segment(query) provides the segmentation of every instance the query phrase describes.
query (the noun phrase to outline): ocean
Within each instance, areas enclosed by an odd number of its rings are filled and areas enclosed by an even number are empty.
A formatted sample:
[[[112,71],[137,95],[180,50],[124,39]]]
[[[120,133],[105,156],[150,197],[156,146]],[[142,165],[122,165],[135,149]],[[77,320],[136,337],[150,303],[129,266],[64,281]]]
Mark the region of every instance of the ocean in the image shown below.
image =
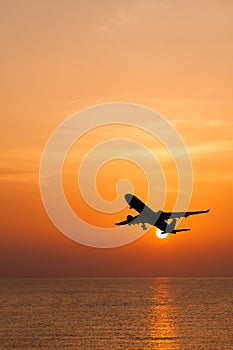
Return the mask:
[[[227,278],[99,278],[39,278],[9,279],[0,279],[0,350],[15,349],[21,350],[46,349],[81,349],[85,350],[102,349],[110,350],[127,349],[140,350],[145,349],[182,350],[193,349],[214,350],[233,349],[233,278]]]

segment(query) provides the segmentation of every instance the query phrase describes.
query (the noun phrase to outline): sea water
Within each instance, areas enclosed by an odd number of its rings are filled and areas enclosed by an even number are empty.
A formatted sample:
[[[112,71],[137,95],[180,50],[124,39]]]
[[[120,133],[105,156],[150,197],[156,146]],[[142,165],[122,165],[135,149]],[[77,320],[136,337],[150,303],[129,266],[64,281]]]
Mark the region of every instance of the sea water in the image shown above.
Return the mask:
[[[25,279],[0,279],[0,350],[15,349],[21,350],[44,349],[81,349],[85,350],[98,349],[114,350],[121,349],[158,349],[169,350],[178,349],[182,350],[193,349],[214,350],[233,349],[233,278],[209,278],[141,278],[91,279],[87,278],[33,279]]]

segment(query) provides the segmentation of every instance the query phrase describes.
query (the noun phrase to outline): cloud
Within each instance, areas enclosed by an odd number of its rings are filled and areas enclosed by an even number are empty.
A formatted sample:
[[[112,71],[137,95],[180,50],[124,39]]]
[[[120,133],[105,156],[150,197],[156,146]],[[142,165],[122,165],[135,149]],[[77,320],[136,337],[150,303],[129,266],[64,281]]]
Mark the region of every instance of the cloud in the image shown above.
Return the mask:
[[[1,168],[0,171],[0,182],[5,182],[24,183],[37,183],[38,181],[38,173],[36,172],[18,169],[11,169]]]
[[[103,33],[110,34],[114,32],[135,32],[135,30],[141,31],[144,27],[139,23],[145,23],[145,13],[143,16],[141,11],[138,11],[138,6],[139,5],[134,3],[134,7],[128,6],[128,8],[125,6],[121,6],[115,9],[114,13],[110,16],[106,18],[104,22],[99,25],[95,29],[102,31]]]
[[[2,165],[0,168],[0,181],[3,182],[26,183],[38,183],[38,176],[39,162],[42,150],[32,148],[28,149],[20,148],[22,149],[11,149],[5,150],[0,152],[0,156],[2,161]]]
[[[218,141],[213,141],[205,143],[202,143],[190,146],[188,149],[192,156],[193,155],[197,155],[201,156],[202,155],[206,155],[207,153],[216,155],[218,153],[232,152],[233,150],[233,140],[222,140]]]
[[[233,177],[233,173],[232,171],[226,172],[227,171],[222,172],[206,171],[205,173],[205,177],[206,181],[211,182],[232,182]],[[195,176],[195,178],[198,182],[199,181],[203,182],[203,171],[200,175],[198,172]]]
[[[38,172],[32,169],[13,168],[11,167],[0,167],[0,182],[5,182],[24,183],[34,183],[38,182]]]
[[[176,125],[198,125],[201,127],[211,127],[228,126],[233,126],[233,121],[228,119],[208,119],[199,117],[197,118],[189,118],[191,119],[186,118],[176,119],[172,119],[171,122]]]
[[[171,2],[148,0],[143,2],[139,0],[133,2],[125,1],[118,1],[116,6],[113,2],[105,11],[106,15],[102,19],[102,23],[97,23],[94,29],[107,34],[122,33],[126,33],[139,34],[144,33],[162,35],[170,34],[177,35],[191,39],[193,35],[200,35],[205,36],[212,33],[221,31],[225,33],[229,33],[229,23],[231,23],[232,9],[229,2],[224,8],[220,3],[215,3],[214,7],[210,3],[196,2],[196,4],[180,0]],[[219,36],[214,36],[215,40],[219,40]],[[188,32],[190,35],[185,36]]]
[[[31,171],[27,170],[11,168],[8,168],[0,167],[0,176],[17,175],[21,175],[33,173]]]

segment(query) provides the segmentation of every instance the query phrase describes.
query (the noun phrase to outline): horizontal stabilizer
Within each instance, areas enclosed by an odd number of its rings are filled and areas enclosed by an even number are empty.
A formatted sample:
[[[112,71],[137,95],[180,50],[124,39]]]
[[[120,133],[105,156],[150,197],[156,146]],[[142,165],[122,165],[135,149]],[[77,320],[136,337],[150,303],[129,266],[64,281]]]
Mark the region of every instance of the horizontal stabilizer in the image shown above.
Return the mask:
[[[187,231],[191,230],[189,228],[185,228],[183,229],[178,229],[174,230],[171,232],[169,233],[176,234],[178,232]]]

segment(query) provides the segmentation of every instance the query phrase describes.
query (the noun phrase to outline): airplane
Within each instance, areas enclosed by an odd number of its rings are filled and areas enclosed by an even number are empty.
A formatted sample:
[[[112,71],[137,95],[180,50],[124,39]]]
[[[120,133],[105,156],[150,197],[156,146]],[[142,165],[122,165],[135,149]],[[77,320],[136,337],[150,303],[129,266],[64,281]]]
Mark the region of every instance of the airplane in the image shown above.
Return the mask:
[[[142,230],[148,230],[145,224],[149,224],[158,228],[161,232],[161,234],[175,234],[178,232],[187,231],[191,230],[189,228],[175,229],[177,219],[182,217],[186,217],[197,214],[208,213],[210,209],[200,211],[178,212],[165,212],[160,210],[156,212],[151,209],[137,197],[131,194],[126,194],[125,197],[126,202],[129,203],[130,209],[134,209],[140,214],[135,216],[129,215],[128,214],[127,219],[121,222],[115,223],[115,225],[130,225],[141,224]]]

